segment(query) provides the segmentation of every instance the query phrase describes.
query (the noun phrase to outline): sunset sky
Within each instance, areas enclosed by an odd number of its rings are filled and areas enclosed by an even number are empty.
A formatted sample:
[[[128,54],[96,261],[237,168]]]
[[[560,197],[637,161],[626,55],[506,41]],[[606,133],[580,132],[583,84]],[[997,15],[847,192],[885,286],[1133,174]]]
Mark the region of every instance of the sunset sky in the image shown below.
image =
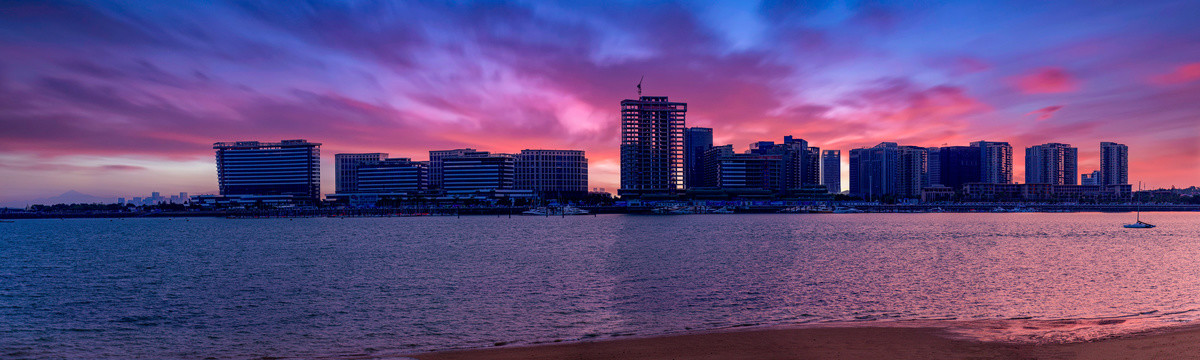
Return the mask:
[[[469,147],[501,153],[533,148],[587,150],[592,187],[618,188],[619,101],[637,96],[635,86],[643,75],[645,93],[688,103],[687,125],[713,127],[717,143],[745,150],[750,142],[794,135],[824,149],[850,149],[890,141],[919,146],[964,145],[977,140],[1008,141],[1014,146],[1014,180],[1024,181],[1024,147],[1059,141],[1079,147],[1080,173],[1098,169],[1101,140],[1129,144],[1130,179],[1156,187],[1200,185],[1200,2],[1019,1],[924,3],[741,1],[711,2],[451,2],[272,1],[227,3],[217,1],[71,2],[4,2],[0,7],[0,206],[74,190],[98,196],[146,196],[150,191],[214,193],[217,187],[212,143],[217,141],[303,139],[323,143],[323,193],[333,193],[332,154],[343,152],[383,152],[424,161],[428,150]]]

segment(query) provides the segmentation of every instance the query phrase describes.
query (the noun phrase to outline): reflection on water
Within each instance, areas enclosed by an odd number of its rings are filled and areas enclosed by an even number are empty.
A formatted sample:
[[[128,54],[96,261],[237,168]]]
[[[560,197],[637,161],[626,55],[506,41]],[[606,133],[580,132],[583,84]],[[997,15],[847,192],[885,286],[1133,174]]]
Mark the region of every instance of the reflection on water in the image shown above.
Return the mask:
[[[1158,229],[1122,229],[1131,214],[1016,214],[877,214],[542,217],[449,217],[358,219],[139,219],[21,220],[0,230],[0,357],[174,358],[396,354],[424,350],[668,333],[727,327],[850,322],[945,319],[966,321],[962,336],[1015,341],[1084,338],[1147,328],[1144,324],[1193,320],[1200,311],[1200,213],[1147,213]],[[1012,321],[991,323],[999,319],[1029,319],[1022,325]],[[1082,319],[1123,318],[1121,323]]]

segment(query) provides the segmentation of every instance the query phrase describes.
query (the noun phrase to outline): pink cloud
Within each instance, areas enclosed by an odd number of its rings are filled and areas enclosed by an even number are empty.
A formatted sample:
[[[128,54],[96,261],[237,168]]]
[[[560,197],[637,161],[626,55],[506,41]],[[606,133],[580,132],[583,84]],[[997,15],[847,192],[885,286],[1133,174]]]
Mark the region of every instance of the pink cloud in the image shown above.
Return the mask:
[[[1058,93],[1073,92],[1079,88],[1079,81],[1061,67],[1043,67],[1031,73],[1010,78],[1009,83],[1022,92],[1028,94]]]
[[[1055,105],[1046,107],[1036,110],[1030,112],[1025,115],[1027,116],[1032,115],[1036,115],[1036,119],[1039,121],[1047,120],[1054,116],[1056,112],[1064,107],[1061,105]]]
[[[1151,82],[1162,85],[1188,83],[1193,81],[1200,80],[1200,62],[1196,62],[1178,66],[1171,72],[1155,76],[1151,78]]]

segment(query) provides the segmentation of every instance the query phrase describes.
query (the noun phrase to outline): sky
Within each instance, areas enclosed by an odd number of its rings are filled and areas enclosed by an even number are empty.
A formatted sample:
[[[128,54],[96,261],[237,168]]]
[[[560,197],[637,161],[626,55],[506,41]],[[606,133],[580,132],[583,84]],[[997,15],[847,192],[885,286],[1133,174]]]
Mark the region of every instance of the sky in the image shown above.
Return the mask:
[[[955,1],[951,2],[735,1],[686,2],[424,1],[192,1],[0,2],[0,206],[75,190],[96,196],[144,196],[152,192],[216,193],[214,141],[305,139],[322,143],[323,193],[333,192],[333,153],[377,151],[424,161],[430,150],[469,147],[498,153],[524,149],[583,149],[589,158],[590,186],[614,192],[619,184],[619,101],[637,97],[635,85],[644,76],[643,93],[688,103],[687,126],[713,127],[716,141],[745,151],[751,142],[796,136],[824,149],[842,149],[844,169],[848,150],[888,141],[917,146],[963,145],[980,140],[1011,142],[1014,148],[1014,180],[1023,181],[1024,147],[1057,141],[1079,147],[1079,172],[1099,169],[1099,142],[1112,141],[1129,145],[1130,179],[1154,188],[1200,184],[1200,1]]]

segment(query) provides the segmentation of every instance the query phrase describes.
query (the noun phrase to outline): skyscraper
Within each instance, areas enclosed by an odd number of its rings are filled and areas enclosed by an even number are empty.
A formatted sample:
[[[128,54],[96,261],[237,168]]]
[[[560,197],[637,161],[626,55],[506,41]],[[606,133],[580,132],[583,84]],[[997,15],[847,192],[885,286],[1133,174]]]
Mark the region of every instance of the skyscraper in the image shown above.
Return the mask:
[[[687,104],[678,102],[669,102],[667,97],[642,96],[637,100],[625,100],[621,101],[622,127],[621,152],[621,187],[618,192],[620,196],[639,196],[649,194],[674,195],[684,187],[684,154],[683,137]]]
[[[705,151],[709,148],[713,146],[713,132],[711,128],[693,127],[687,129],[684,138],[685,155],[684,170],[685,174],[684,183],[686,188],[700,187],[703,182],[703,156]]]
[[[532,150],[526,149],[516,155],[515,170],[515,189],[522,190],[531,190],[544,198],[552,199],[557,198],[579,198],[587,195],[588,175],[588,161],[583,150]]]
[[[980,160],[981,172],[980,181],[984,183],[998,183],[1007,184],[1012,182],[1012,146],[1006,142],[999,142],[979,141],[971,143],[971,146],[980,148]]]
[[[221,195],[290,195],[312,201],[318,200],[320,196],[320,144],[301,140],[284,140],[278,143],[269,143],[254,141],[224,142],[214,143],[219,185]]]
[[[898,197],[919,197],[927,176],[927,149],[913,146],[899,146],[893,142],[883,142],[871,148],[851,149],[850,154],[850,195],[873,199],[888,195]]]
[[[732,145],[724,145],[711,147],[705,151],[703,158],[703,182],[702,187],[720,187],[720,162],[722,158],[734,155]]]
[[[1025,163],[1025,182],[1029,184],[1073,185],[1078,183],[1078,149],[1062,143],[1047,143],[1026,148]]]
[[[1101,174],[1100,183],[1103,185],[1128,184],[1128,149],[1126,145],[1110,142],[1101,142]]]
[[[387,158],[389,154],[383,153],[343,153],[341,154],[335,154],[335,185],[336,193],[352,193],[358,191],[358,170],[361,164],[368,162],[378,162]]]
[[[443,168],[443,158],[453,156],[462,156],[471,153],[477,153],[476,149],[464,148],[466,149],[439,150],[429,151],[428,176],[428,187],[432,190],[442,190],[442,186],[444,173]]]
[[[826,150],[822,152],[821,162],[822,160],[822,184],[827,186],[829,192],[836,194],[841,192],[840,177],[840,150]]]

